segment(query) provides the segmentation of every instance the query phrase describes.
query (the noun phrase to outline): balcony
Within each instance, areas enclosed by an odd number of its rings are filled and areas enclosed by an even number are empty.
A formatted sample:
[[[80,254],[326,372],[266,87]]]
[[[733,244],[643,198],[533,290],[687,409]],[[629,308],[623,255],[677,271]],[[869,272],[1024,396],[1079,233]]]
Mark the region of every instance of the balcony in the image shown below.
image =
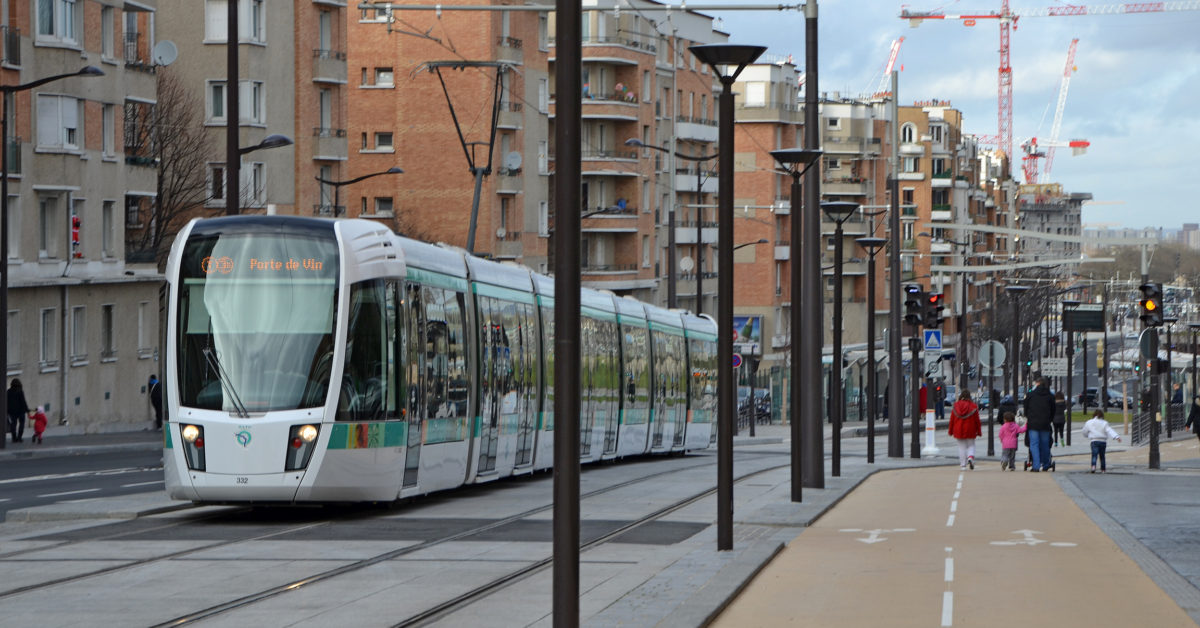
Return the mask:
[[[676,231],[676,243],[679,245],[692,245],[696,244],[697,230],[696,222],[685,222],[677,224]],[[718,232],[717,223],[713,222],[703,222],[699,232],[703,243],[708,244],[716,244],[718,239]]]
[[[347,69],[346,56],[344,51],[313,49],[313,81],[320,83],[330,83],[343,84],[347,83]]]
[[[345,129],[322,127],[313,127],[313,159],[322,160],[334,160],[345,161],[348,156],[348,146]]]
[[[800,104],[785,102],[761,102],[748,104],[744,101],[735,105],[735,118],[738,123],[747,122],[768,122],[801,123],[803,119]]]
[[[916,143],[901,143],[899,147],[899,154],[902,156],[923,156],[925,153],[925,148],[924,144]]]
[[[512,37],[498,37],[496,45],[496,57],[498,61],[504,61],[518,64],[523,62],[523,40]]]
[[[832,195],[867,196],[870,183],[867,179],[860,177],[846,176],[848,177],[827,177],[822,181],[821,192],[824,195]]]
[[[942,210],[934,209],[931,213],[931,221],[936,222],[951,222],[953,219],[952,212],[948,209]]]
[[[718,127],[716,121],[699,118],[680,116],[676,118],[676,137],[681,140],[715,143],[718,139]]]
[[[634,122],[638,120],[639,107],[636,94],[623,94],[619,92],[605,93],[585,89],[582,101],[583,106],[581,115],[583,119],[603,119],[627,121]]]
[[[520,192],[523,188],[523,181],[522,170],[519,168],[500,168],[497,170],[496,185],[496,192],[500,194],[515,194]]]
[[[685,169],[676,169],[675,180],[675,188],[676,192],[686,192],[694,194],[697,190],[697,171],[694,169]],[[701,170],[700,177],[701,181],[700,186],[702,193],[715,194],[718,192],[718,179],[716,170],[705,172]]]
[[[582,264],[581,269],[582,273],[595,274],[635,274],[637,271],[637,264]]]
[[[774,249],[774,260],[779,261],[786,261],[790,259],[790,243],[784,242],[776,242]]]
[[[500,103],[498,118],[497,124],[498,128],[514,130],[522,128],[523,116],[523,102],[505,101]]]

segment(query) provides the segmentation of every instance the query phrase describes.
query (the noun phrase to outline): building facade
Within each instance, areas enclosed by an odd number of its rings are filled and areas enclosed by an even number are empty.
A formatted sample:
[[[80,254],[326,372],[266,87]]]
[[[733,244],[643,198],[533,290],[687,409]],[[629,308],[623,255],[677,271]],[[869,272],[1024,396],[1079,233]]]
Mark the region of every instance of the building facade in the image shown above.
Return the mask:
[[[157,182],[152,149],[139,131],[151,124],[157,84],[153,56],[158,3],[153,0],[117,3],[36,1],[0,3],[3,62],[0,69],[5,86],[21,85],[94,66],[103,76],[76,76],[5,94],[7,115],[8,245],[7,379],[20,379],[30,406],[44,406],[51,420],[70,425],[71,431],[89,432],[142,427],[153,417],[145,387],[150,374],[160,372],[159,291],[163,280],[149,257],[126,247],[125,232],[140,228],[155,197]]]

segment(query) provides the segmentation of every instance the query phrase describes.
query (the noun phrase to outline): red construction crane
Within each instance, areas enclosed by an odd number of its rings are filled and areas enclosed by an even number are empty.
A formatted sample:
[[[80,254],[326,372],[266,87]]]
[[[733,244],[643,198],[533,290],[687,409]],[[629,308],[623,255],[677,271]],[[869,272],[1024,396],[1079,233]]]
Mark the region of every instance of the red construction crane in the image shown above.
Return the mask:
[[[947,14],[941,11],[920,12],[903,9],[899,17],[909,20],[911,26],[915,27],[925,20],[961,20],[966,27],[975,26],[979,19],[997,19],[1000,26],[1000,61],[998,73],[998,134],[996,138],[981,137],[981,142],[988,143],[992,139],[1011,159],[1013,155],[1012,124],[1012,69],[1009,62],[1010,54],[1010,28],[1015,30],[1019,17],[1044,17],[1134,13],[1154,13],[1170,11],[1191,11],[1200,10],[1200,0],[1193,0],[1170,2],[1138,2],[1104,5],[1067,5],[1015,12],[1010,10],[1008,0],[1003,0],[1000,12],[976,14]]]

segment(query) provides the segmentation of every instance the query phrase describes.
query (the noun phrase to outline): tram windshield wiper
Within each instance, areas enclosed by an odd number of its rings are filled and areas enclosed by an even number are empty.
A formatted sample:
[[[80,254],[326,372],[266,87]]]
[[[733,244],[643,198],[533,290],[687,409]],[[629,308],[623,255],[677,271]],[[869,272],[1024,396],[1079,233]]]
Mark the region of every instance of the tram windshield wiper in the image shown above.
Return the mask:
[[[203,347],[202,352],[209,366],[216,374],[223,387],[229,395],[229,398],[240,418],[248,418],[249,414],[247,410],[233,386],[226,372],[224,371],[216,357],[215,353],[211,347]]]

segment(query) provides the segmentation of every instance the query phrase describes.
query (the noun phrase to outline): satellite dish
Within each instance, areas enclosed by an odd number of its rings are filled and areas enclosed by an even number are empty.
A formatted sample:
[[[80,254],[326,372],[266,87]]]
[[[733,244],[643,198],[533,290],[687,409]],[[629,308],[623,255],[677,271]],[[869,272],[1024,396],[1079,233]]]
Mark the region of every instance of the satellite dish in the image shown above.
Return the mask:
[[[497,228],[496,235],[497,239],[504,239],[507,234],[507,230],[503,227]]]
[[[694,260],[689,256],[685,256],[679,260],[679,268],[684,272],[690,272],[694,266]]]
[[[178,51],[176,46],[170,40],[164,40],[157,43],[152,50],[152,58],[155,64],[161,66],[167,66],[174,62],[178,56]]]
[[[522,164],[522,156],[520,152],[512,151],[505,155],[502,166],[509,171],[515,171],[520,169]]]

